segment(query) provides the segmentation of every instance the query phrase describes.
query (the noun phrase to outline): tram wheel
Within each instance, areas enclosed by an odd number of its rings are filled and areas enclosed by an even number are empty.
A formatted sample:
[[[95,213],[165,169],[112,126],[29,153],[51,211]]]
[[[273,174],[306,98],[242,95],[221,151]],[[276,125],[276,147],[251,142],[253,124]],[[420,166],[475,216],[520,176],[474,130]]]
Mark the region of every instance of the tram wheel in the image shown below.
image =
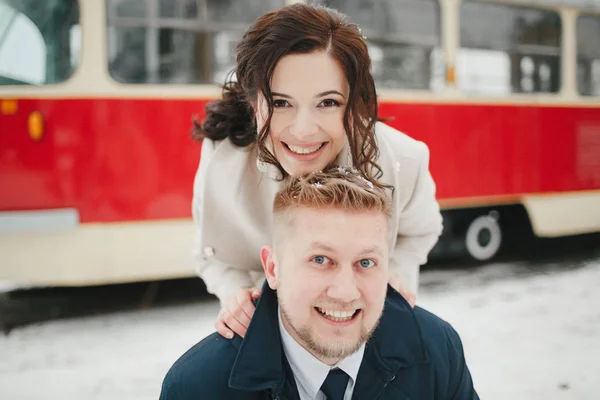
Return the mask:
[[[474,219],[469,225],[466,232],[465,239],[466,250],[471,257],[479,261],[487,261],[494,257],[498,252],[502,243],[502,231],[498,219],[499,215],[495,210],[489,214],[480,216]]]

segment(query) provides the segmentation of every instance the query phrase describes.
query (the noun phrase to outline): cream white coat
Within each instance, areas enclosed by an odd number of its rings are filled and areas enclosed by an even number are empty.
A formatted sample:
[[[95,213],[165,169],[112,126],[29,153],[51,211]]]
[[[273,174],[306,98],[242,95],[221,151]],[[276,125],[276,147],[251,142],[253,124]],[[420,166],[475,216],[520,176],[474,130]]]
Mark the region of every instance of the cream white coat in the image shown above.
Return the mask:
[[[216,295],[222,303],[241,288],[260,287],[265,279],[259,256],[261,247],[272,243],[272,202],[282,183],[274,179],[274,167],[262,168],[257,167],[257,155],[255,146],[240,148],[233,145],[228,139],[217,142],[205,139],[202,144],[201,157],[194,184],[192,211],[197,233],[195,242],[194,255],[197,261],[197,273],[207,286],[208,292]],[[390,225],[390,243],[391,249],[390,272],[407,288],[417,293],[420,266],[427,261],[427,255],[437,241],[442,231],[442,217],[435,196],[435,184],[429,171],[429,151],[426,145],[378,121],[376,125],[376,138],[380,151],[380,157],[377,161],[384,173],[380,181],[394,186],[394,215]],[[346,146],[336,161],[340,165],[351,165],[351,158]]]

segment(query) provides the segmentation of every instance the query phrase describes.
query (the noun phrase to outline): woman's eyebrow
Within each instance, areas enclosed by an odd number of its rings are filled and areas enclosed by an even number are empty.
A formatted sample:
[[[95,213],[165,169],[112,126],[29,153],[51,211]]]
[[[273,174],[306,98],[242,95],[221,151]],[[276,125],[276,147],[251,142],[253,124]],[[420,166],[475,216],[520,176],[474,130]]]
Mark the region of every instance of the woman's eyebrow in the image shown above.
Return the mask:
[[[315,98],[323,97],[328,95],[335,94],[341,96],[342,98],[346,98],[343,94],[336,90],[329,90],[323,92],[316,95]],[[272,96],[282,97],[283,98],[290,99],[293,97],[292,96],[282,93],[276,92],[272,92]]]
[[[329,90],[324,92],[323,92],[319,94],[316,96],[314,97],[323,97],[332,94],[336,94],[344,98],[346,97],[343,94],[336,90]]]

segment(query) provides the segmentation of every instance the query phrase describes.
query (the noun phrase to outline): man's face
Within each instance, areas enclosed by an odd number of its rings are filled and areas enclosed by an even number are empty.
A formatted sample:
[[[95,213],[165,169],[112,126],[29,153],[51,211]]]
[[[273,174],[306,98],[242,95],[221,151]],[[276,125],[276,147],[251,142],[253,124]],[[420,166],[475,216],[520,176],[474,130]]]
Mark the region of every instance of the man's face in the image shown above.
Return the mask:
[[[322,361],[332,364],[356,351],[369,337],[376,326],[382,313],[387,290],[388,264],[387,221],[383,214],[376,212],[351,212],[334,209],[322,209],[298,208],[290,212],[292,223],[278,230],[274,255],[267,247],[262,254],[270,287],[277,290],[284,326],[295,340]],[[270,273],[268,266],[269,256],[265,253],[270,253],[273,266]]]

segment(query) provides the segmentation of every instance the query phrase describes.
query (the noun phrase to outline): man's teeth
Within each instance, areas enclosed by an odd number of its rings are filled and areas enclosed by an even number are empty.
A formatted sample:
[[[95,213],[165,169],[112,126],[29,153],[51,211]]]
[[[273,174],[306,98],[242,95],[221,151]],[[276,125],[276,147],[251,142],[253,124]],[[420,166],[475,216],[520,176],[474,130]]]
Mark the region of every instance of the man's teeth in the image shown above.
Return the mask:
[[[342,322],[350,320],[355,314],[357,310],[347,311],[340,311],[323,309],[318,307],[317,308],[318,311],[327,318],[336,322]]]
[[[309,154],[314,152],[318,150],[322,147],[323,144],[319,144],[314,146],[306,148],[307,147],[300,147],[289,145],[286,146],[293,152],[297,154]]]

